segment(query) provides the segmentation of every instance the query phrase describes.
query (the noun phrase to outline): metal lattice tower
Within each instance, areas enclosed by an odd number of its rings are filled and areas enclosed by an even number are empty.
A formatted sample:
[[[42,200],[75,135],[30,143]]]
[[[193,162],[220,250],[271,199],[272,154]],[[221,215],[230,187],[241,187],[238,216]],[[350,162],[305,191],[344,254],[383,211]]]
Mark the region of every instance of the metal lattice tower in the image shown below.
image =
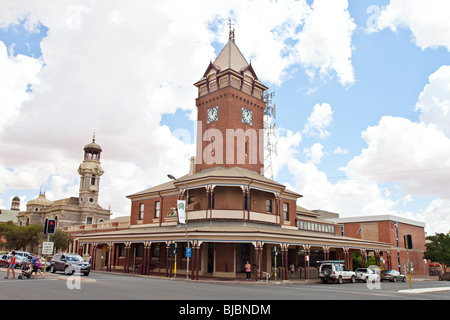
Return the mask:
[[[275,92],[265,93],[264,98],[266,104],[266,108],[264,112],[264,127],[265,149],[265,153],[264,164],[265,168],[264,170],[265,176],[273,180],[272,154],[273,153],[277,154],[276,131],[276,125],[275,121],[276,117],[276,106],[274,102]]]

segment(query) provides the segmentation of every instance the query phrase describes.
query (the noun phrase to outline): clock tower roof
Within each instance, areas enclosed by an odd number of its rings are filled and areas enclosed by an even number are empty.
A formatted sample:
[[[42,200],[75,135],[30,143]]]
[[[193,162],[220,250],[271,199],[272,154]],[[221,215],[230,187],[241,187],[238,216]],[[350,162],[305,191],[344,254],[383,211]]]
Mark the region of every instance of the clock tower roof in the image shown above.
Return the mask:
[[[233,40],[230,39],[226,45],[222,50],[216,59],[213,64],[220,70],[223,71],[227,69],[231,69],[235,71],[240,72],[248,67],[249,65],[245,58]]]

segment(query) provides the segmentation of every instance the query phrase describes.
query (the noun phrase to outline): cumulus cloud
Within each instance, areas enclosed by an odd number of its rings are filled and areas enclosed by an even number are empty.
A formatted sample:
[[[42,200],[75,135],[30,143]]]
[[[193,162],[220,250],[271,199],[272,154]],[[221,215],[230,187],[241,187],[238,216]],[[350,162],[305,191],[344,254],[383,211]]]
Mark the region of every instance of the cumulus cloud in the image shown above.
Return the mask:
[[[380,11],[375,22],[375,27],[370,29],[373,31],[389,28],[395,32],[399,28],[407,28],[411,30],[415,44],[423,49],[441,46],[443,46],[450,50],[450,21],[448,18],[448,12],[450,12],[450,3],[446,0],[431,0],[427,1],[417,0],[391,0],[389,4]]]
[[[341,84],[345,86],[353,84],[355,80],[354,71],[351,60],[353,47],[351,39],[356,26],[348,11],[348,0],[342,0],[328,1],[326,0],[316,0],[312,5],[312,9],[305,23],[303,30],[298,37],[298,43],[295,48],[296,52],[294,58],[298,60],[307,70],[309,76],[313,78],[317,77],[317,73],[322,78],[328,78],[336,74]]]
[[[349,162],[346,171],[349,176],[363,175],[380,182],[398,182],[407,193],[438,195],[446,199],[450,199],[450,193],[446,186],[450,177],[450,139],[449,135],[450,119],[448,115],[448,107],[450,103],[449,89],[450,83],[449,70],[448,66],[443,66],[429,77],[429,82],[420,95],[415,109],[422,111],[419,122],[414,122],[408,119],[400,117],[383,117],[377,125],[368,128],[362,136],[367,144],[367,148],[363,149],[360,155],[356,156]]]
[[[429,77],[429,82],[421,93],[418,101],[416,105],[416,110],[421,112],[420,121],[425,124],[431,124],[435,125],[450,139],[450,66],[446,65],[441,67]]]
[[[323,139],[330,136],[330,132],[326,130],[332,122],[332,116],[333,112],[331,106],[325,102],[321,104],[316,104],[313,108],[313,110],[311,114],[308,118],[304,128],[303,133],[309,136],[316,136]]]
[[[12,54],[0,42],[0,69],[0,90],[2,94],[0,128],[0,148],[9,152],[0,154],[0,193],[12,188],[17,190],[36,189],[46,184],[49,199],[77,195],[79,179],[76,170],[82,159],[82,147],[90,141],[95,129],[97,141],[103,147],[102,164],[106,171],[101,181],[102,191],[99,201],[103,207],[111,206],[114,213],[122,215],[129,214],[129,201],[126,195],[164,181],[167,173],[180,176],[188,171],[190,154],[194,154],[194,141],[180,141],[172,130],[161,123],[162,115],[182,110],[191,120],[195,118],[195,103],[196,91],[192,84],[200,78],[209,61],[215,58],[213,42],[225,43],[228,39],[227,19],[231,16],[236,27],[236,41],[243,53],[252,63],[260,79],[264,82],[279,84],[288,76],[289,68],[300,64],[307,66],[310,72],[336,74],[343,84],[348,82],[351,24],[346,1],[339,1],[339,6],[333,5],[328,9],[318,0],[311,7],[306,0],[277,2],[266,0],[233,1],[222,2],[198,1],[195,5],[187,1],[124,1],[93,2],[88,0],[59,2],[47,1],[18,0],[0,3],[0,29],[20,25],[30,33],[37,32],[42,24],[48,30],[40,45],[42,57],[34,58]],[[334,14],[339,27],[331,37],[314,26]],[[298,55],[305,48],[313,49],[314,45],[322,60],[312,61],[309,55]],[[313,34],[322,34],[322,42],[313,42]],[[344,73],[340,61],[347,65]]]
[[[1,99],[0,104],[0,133],[4,130],[5,126],[14,121],[18,117],[21,104],[30,98],[30,90],[37,85],[39,81],[38,76],[42,66],[42,62],[36,59],[23,55],[11,56],[8,54],[8,50],[4,43],[0,40],[0,95]]]

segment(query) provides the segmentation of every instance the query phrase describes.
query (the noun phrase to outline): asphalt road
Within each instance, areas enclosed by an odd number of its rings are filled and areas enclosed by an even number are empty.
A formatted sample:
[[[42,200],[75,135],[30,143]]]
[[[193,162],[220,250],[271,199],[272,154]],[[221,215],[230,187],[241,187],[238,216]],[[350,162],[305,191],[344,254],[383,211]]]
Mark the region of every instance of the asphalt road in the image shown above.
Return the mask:
[[[266,284],[253,282],[235,283],[226,283],[188,282],[180,279],[174,280],[91,272],[88,277],[68,276],[61,274],[49,274],[43,279],[31,279],[21,280],[3,279],[5,272],[0,272],[0,300],[116,300],[218,300],[237,301],[260,300],[376,300],[438,300],[442,299],[450,300],[450,282],[428,281],[413,281],[411,292],[408,282],[402,283],[381,282],[378,287],[369,288],[365,283],[323,284],[281,284],[277,285],[273,283]]]

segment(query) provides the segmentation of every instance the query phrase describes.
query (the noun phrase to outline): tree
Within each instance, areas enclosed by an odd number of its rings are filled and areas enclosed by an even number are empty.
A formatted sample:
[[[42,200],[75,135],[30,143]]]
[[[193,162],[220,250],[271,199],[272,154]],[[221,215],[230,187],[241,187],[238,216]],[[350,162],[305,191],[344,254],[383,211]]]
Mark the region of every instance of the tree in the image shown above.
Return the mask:
[[[28,226],[18,226],[11,221],[0,225],[0,236],[5,236],[7,241],[5,245],[6,248],[11,250],[16,249],[21,249],[27,246],[34,247],[41,243],[43,238],[43,225],[38,225],[32,224]]]
[[[54,248],[57,250],[61,250],[63,251],[68,249],[69,243],[73,243],[73,239],[69,234],[65,232],[60,229],[56,229],[56,230],[55,234],[51,235],[50,240],[52,242],[54,242]]]
[[[450,234],[436,233],[435,235],[426,237],[429,241],[425,244],[426,250],[424,254],[424,258],[441,264],[445,270],[450,264]]]
[[[28,226],[18,226],[11,221],[7,221],[9,222],[0,224],[0,237],[5,236],[7,242],[4,245],[6,249],[12,250],[16,249],[17,250],[24,249],[27,247],[34,248],[41,244],[42,242],[47,241],[47,235],[44,234],[44,225],[38,225],[32,224]],[[50,241],[54,242],[54,247],[63,250],[67,250],[69,243],[73,241],[70,235],[57,228],[55,234],[51,235]]]

